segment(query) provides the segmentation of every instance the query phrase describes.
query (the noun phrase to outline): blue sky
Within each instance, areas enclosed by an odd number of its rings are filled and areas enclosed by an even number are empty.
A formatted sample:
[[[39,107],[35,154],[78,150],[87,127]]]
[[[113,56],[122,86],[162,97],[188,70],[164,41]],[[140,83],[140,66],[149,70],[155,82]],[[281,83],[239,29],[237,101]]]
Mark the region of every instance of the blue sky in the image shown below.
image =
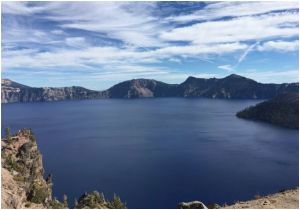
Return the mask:
[[[171,83],[182,83],[189,75],[206,78],[215,77],[219,78],[235,73],[266,83],[298,82],[299,63],[298,20],[299,7],[297,1],[291,2],[189,2],[59,2],[2,2],[2,77],[11,79],[32,86],[66,86],[77,85],[100,90],[125,80],[136,78],[149,78]]]

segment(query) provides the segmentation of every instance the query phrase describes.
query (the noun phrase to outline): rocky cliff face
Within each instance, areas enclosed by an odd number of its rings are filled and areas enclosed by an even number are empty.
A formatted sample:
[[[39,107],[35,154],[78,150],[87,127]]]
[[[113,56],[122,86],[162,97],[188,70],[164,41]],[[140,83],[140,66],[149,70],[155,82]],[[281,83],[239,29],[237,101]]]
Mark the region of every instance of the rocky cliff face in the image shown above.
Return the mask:
[[[263,121],[285,127],[293,128],[298,129],[299,127],[299,93],[286,93],[278,96],[270,100],[263,102],[251,107],[245,109],[237,113],[238,117],[247,119]]]
[[[289,92],[298,92],[299,87],[298,83],[282,84],[263,84],[241,76],[233,74],[227,77],[220,79],[213,78],[209,79],[190,77],[187,80],[180,84],[170,84],[148,79],[136,79],[122,82],[104,91],[94,91],[79,87],[47,88],[34,88],[26,86],[7,80],[2,80],[2,87],[1,94],[2,103],[23,102],[46,101],[72,100],[110,98],[136,98],[159,97],[200,97],[213,98],[236,99],[263,99],[272,98],[282,93]]]
[[[15,136],[11,137],[9,135],[1,142],[2,150],[2,202],[2,208],[46,208],[50,207],[53,200],[52,197],[52,183],[50,177],[46,181],[44,178],[44,171],[42,161],[42,157],[39,151],[31,130],[20,130]]]
[[[39,102],[50,101],[71,100],[94,99],[106,98],[107,94],[106,91],[95,91],[86,89],[86,88],[74,86],[70,87],[55,88],[51,87],[36,88],[25,86],[17,86],[11,84],[19,84],[6,79],[2,79],[2,83],[1,96],[2,103],[26,102]]]
[[[177,89],[178,85],[172,85],[161,82],[155,80],[141,79],[133,79],[135,80],[131,80],[120,83],[112,87],[107,90],[109,98],[137,98],[158,97],[169,97],[180,96]]]
[[[2,174],[1,179],[2,183],[1,192],[1,207],[6,209],[17,208],[68,208],[67,196],[63,196],[65,201],[61,202],[52,197],[52,178],[50,174],[45,180],[44,177],[44,170],[42,160],[42,156],[38,149],[34,135],[30,129],[24,129],[19,131],[13,136],[10,135],[10,131],[8,129],[6,136],[1,143],[1,163],[2,167],[1,170]],[[104,208],[108,209],[119,208],[126,208],[119,197],[115,195],[112,200],[106,200],[103,194],[96,191],[89,193],[85,193],[79,198],[78,202],[74,204],[75,208]]]

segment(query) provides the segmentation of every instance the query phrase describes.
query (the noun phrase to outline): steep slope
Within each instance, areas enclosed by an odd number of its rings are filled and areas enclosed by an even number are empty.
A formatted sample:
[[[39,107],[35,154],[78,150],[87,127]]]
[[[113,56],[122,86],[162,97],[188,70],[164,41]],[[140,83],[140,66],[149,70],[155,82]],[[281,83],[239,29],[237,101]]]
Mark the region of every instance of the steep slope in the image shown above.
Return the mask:
[[[9,135],[1,142],[2,150],[2,158],[1,160],[2,166],[1,170],[2,174],[2,197],[1,208],[49,208],[53,202],[52,195],[52,185],[51,178],[45,180],[43,176],[44,172],[42,161],[42,157],[38,149],[33,135],[31,130],[20,130],[15,136],[11,137]]]
[[[238,117],[247,119],[256,120],[267,122],[285,127],[294,128],[299,128],[299,93],[286,93],[278,96],[273,99],[260,103],[255,106],[249,107],[244,110],[237,113]]]
[[[210,90],[210,88],[217,84],[218,80],[218,79],[215,78],[207,79],[192,77],[191,76],[187,78],[187,80],[180,84],[178,88],[179,90],[180,95],[183,97],[199,97],[204,96],[204,94]]]
[[[178,96],[177,89],[177,85],[172,85],[161,82],[155,80],[143,79],[132,79],[134,80],[125,81],[115,85],[107,90],[108,94],[110,98],[136,98],[157,97],[167,97]]]
[[[44,179],[44,169],[42,161],[42,156],[38,148],[34,135],[30,129],[23,129],[19,131],[12,137],[8,128],[6,132],[6,137],[2,139],[1,144],[1,191],[1,208],[9,209],[14,208],[68,208],[67,196],[63,196],[65,201],[61,202],[52,197],[52,176],[48,175],[47,179]],[[103,194],[96,191],[88,193],[84,193],[74,205],[77,208],[105,208],[103,209],[126,208],[119,197],[115,195],[111,201],[105,199]]]
[[[3,87],[20,88],[29,88],[31,87],[15,82],[8,79],[1,79],[1,84],[3,89]]]

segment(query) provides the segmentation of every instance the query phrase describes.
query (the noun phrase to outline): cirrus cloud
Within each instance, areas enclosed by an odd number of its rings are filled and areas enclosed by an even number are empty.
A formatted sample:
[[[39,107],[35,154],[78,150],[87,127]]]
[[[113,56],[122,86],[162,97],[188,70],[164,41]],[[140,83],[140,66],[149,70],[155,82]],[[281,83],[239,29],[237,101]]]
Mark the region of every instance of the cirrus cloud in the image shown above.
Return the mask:
[[[154,71],[163,78],[182,78],[182,75],[224,75],[223,72],[234,71],[238,73],[243,73],[243,64],[253,55],[263,54],[275,63],[279,63],[277,59],[272,58],[271,53],[280,53],[286,57],[286,63],[279,64],[284,66],[291,65],[293,69],[298,68],[298,63],[292,53],[298,52],[299,45],[298,40],[299,15],[297,2],[168,2],[43,2],[2,2],[2,67],[4,76],[13,76],[23,70],[25,75],[32,73],[38,76],[56,75],[57,79],[65,74],[69,77],[72,73],[90,78],[85,75],[117,78],[112,74],[126,77],[154,75]],[[270,63],[265,62],[260,68],[272,67]]]

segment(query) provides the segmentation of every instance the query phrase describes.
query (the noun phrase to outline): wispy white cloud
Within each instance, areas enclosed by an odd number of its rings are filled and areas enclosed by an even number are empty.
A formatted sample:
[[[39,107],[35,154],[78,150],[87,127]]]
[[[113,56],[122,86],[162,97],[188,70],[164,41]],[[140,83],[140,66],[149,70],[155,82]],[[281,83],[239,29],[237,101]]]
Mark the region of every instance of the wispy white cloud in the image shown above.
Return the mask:
[[[56,35],[60,35],[64,34],[64,31],[59,29],[54,29],[56,30],[51,30],[51,33]]]
[[[121,40],[125,43],[143,47],[152,46],[159,46],[163,44],[159,39],[156,39],[157,32],[164,29],[162,25],[157,18],[151,15],[152,10],[156,7],[156,2],[137,3],[133,2],[89,2],[89,4],[81,2],[64,2],[64,7],[57,10],[52,10],[48,16],[45,16],[46,19],[57,21],[61,21],[60,27],[63,28],[79,29],[101,33],[105,33],[108,37]]]
[[[195,21],[199,21],[204,20],[204,21],[216,19],[224,17],[237,17],[255,15],[267,13],[275,11],[283,10],[298,9],[298,2],[294,1],[292,2],[287,1],[283,2],[276,1],[272,2],[262,1],[244,2],[240,1],[233,2],[227,1],[229,2],[214,2],[209,4],[202,10],[194,12],[190,14],[181,15],[177,16],[173,16],[166,18],[170,21],[181,22]]]
[[[67,37],[65,40],[66,44],[72,47],[76,48],[80,48],[80,49],[88,47],[89,45],[86,41],[84,37]]]
[[[233,72],[234,70],[232,66],[228,64],[226,65],[219,65],[218,68],[224,70],[228,71],[229,72]]]
[[[297,51],[299,50],[299,44],[298,40],[290,41],[285,41],[279,40],[277,41],[268,41],[264,43],[261,45],[257,46],[257,50],[260,51],[277,51],[282,52]]]
[[[8,14],[23,15],[30,15],[44,11],[50,9],[42,6],[35,5],[31,5],[30,7],[29,2],[14,1],[16,2],[11,3],[7,2],[3,2],[2,5],[2,13]]]
[[[210,21],[205,22],[183,27],[176,28],[171,30],[167,31],[161,33],[161,38],[165,40],[172,41],[188,41],[193,43],[202,44],[206,44],[227,42],[231,42],[252,41],[278,38],[283,37],[293,37],[298,36],[298,27],[282,27],[282,24],[289,23],[298,23],[298,12],[281,12],[281,13],[261,15],[260,16],[242,17],[232,19],[228,20]]]
[[[250,52],[298,52],[298,4],[294,2],[219,2],[209,3],[203,8],[197,9],[197,3],[192,2],[188,10],[181,10],[175,17],[173,11],[179,8],[171,8],[162,10],[158,2],[2,2],[2,66],[4,71],[25,68],[42,75],[51,72],[54,76],[56,71],[60,75],[72,71],[81,72],[81,75],[87,75],[102,77],[110,75],[119,75],[111,78],[142,76],[159,76],[166,78],[180,78],[189,74],[176,72],[170,67],[160,67],[170,65],[179,66],[192,59],[202,62],[208,62],[218,68],[228,72],[235,71],[237,66],[244,61]],[[231,64],[227,64],[229,60],[223,58],[230,55]]]
[[[67,44],[76,48],[74,49],[60,49],[50,52],[36,51],[35,53],[25,54],[20,50],[20,54],[17,50],[13,54],[5,52],[3,54],[3,68],[17,68],[25,66],[40,68],[52,66],[68,66],[72,67],[81,66],[109,65],[114,64],[132,64],[137,63],[141,64],[154,63],[160,63],[165,59],[169,59],[175,57],[197,57],[201,58],[202,55],[205,60],[205,56],[210,55],[228,53],[237,51],[238,50],[242,50],[247,48],[246,44],[237,43],[217,44],[209,46],[204,45],[204,46],[199,45],[170,47],[165,47],[163,48],[145,51],[141,51],[135,48],[102,47],[82,47],[76,49],[78,46],[87,45],[82,38],[79,37],[75,38],[70,38],[66,40]]]

